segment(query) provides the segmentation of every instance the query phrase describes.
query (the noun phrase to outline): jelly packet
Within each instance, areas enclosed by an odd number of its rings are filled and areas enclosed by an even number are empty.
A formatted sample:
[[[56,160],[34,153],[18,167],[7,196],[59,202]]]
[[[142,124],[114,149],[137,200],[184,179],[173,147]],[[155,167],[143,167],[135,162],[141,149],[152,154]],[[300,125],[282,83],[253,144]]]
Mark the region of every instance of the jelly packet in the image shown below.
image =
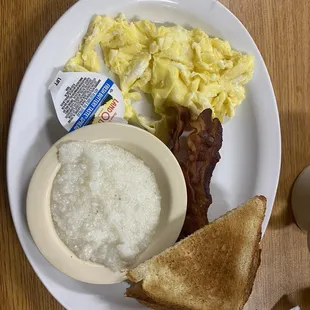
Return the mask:
[[[124,105],[124,101],[120,90],[112,80],[102,74],[90,72],[65,72],[59,71],[54,80],[48,88],[50,90],[57,116],[60,122],[65,129],[70,132],[89,124],[114,121],[128,123],[123,118],[125,109]]]

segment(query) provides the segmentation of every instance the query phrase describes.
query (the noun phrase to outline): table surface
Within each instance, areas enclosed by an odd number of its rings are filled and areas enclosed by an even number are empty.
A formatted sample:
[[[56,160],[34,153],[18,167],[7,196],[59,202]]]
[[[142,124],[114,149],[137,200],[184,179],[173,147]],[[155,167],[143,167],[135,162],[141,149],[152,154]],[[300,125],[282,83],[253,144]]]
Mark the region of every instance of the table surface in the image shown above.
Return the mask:
[[[262,53],[271,76],[277,99],[281,122],[283,155],[281,176],[276,200],[270,222],[262,243],[262,262],[258,272],[254,287],[246,309],[287,309],[298,304],[304,309],[310,309],[310,257],[306,245],[306,236],[295,226],[289,202],[291,188],[294,181],[303,168],[310,164],[309,150],[310,146],[309,118],[310,108],[310,75],[309,71],[310,65],[310,4],[309,0],[284,0],[280,1],[268,0],[221,0],[225,5],[235,14],[248,29]],[[5,152],[9,122],[17,91],[27,65],[40,42],[54,23],[75,1],[71,0],[0,0],[0,18],[1,22],[0,35],[0,92],[1,96],[0,113],[0,139],[2,154],[0,160],[0,187],[2,191],[0,195],[0,243],[1,247],[0,274],[0,309],[62,309],[38,279],[28,262],[18,241],[10,214],[5,181]]]

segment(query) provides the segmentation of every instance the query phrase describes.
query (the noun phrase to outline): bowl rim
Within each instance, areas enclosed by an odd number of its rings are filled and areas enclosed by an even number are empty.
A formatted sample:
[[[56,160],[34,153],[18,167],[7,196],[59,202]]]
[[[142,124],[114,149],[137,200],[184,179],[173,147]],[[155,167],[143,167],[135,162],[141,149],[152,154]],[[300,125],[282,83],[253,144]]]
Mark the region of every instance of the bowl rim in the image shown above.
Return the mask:
[[[170,229],[169,236],[169,243],[162,235],[160,240],[153,240],[147,249],[153,247],[161,250],[156,252],[157,254],[161,252],[166,248],[173,245],[177,239],[182,228],[185,219],[187,204],[187,198],[186,185],[181,168],[177,160],[168,147],[161,141],[153,135],[146,131],[131,125],[119,123],[102,123],[86,126],[67,134],[56,142],[43,157],[39,162],[31,178],[28,189],[26,203],[26,213],[29,230],[32,237],[36,245],[41,253],[55,268],[74,279],[84,282],[96,284],[108,284],[117,283],[125,280],[126,271],[118,272],[114,272],[102,265],[79,259],[74,253],[70,251],[57,235],[52,219],[49,202],[52,183],[57,172],[60,166],[57,156],[58,151],[57,147],[64,142],[75,140],[104,143],[125,142],[138,146],[152,155],[154,161],[161,162],[165,176],[168,180],[171,191],[171,211],[167,222],[167,226],[174,226]],[[152,255],[142,260],[146,260],[155,254],[152,248]],[[171,221],[173,221],[173,225],[170,225]],[[165,247],[160,246],[165,243]],[[143,262],[138,259],[138,263]],[[143,255],[144,251],[139,257]]]

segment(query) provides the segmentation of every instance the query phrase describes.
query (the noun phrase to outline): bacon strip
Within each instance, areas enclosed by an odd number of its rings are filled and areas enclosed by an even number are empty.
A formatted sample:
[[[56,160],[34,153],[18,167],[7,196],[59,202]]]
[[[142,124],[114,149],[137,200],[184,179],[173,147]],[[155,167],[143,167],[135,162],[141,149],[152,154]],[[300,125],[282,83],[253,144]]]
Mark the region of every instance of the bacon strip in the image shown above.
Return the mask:
[[[188,149],[187,153],[188,157],[185,162],[180,162],[183,171],[187,186],[188,201],[186,219],[180,236],[183,238],[191,234],[197,230],[208,224],[207,211],[212,202],[212,197],[210,193],[210,181],[215,167],[220,158],[219,151],[222,145],[222,125],[218,119],[212,119],[212,113],[211,109],[206,109],[198,116],[197,120],[190,122],[191,126],[194,130],[188,135],[187,142]],[[177,128],[174,138],[174,145],[172,149],[175,155],[179,150],[179,144],[178,140],[183,131],[180,134],[180,129],[185,128],[186,124],[180,124]]]
[[[188,109],[188,108],[178,105],[172,107],[177,110],[176,117],[175,129],[172,136],[172,145],[171,149],[174,154],[178,153],[180,150],[180,137],[183,133],[185,129],[188,125],[190,121],[190,113]]]

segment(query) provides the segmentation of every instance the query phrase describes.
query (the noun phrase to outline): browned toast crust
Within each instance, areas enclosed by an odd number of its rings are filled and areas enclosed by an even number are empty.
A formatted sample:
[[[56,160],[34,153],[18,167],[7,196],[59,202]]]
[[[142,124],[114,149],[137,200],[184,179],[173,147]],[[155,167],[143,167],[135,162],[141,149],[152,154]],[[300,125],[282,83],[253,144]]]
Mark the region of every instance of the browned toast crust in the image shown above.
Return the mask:
[[[129,271],[127,275],[128,279],[136,284],[127,289],[126,296],[135,298],[140,302],[153,309],[177,309],[181,310],[196,309],[212,309],[217,308],[225,310],[242,309],[250,296],[258,267],[260,263],[260,252],[259,244],[261,237],[261,228],[266,206],[266,199],[261,196],[256,196],[245,204],[234,210],[179,242],[174,247],[170,248],[134,269]]]

